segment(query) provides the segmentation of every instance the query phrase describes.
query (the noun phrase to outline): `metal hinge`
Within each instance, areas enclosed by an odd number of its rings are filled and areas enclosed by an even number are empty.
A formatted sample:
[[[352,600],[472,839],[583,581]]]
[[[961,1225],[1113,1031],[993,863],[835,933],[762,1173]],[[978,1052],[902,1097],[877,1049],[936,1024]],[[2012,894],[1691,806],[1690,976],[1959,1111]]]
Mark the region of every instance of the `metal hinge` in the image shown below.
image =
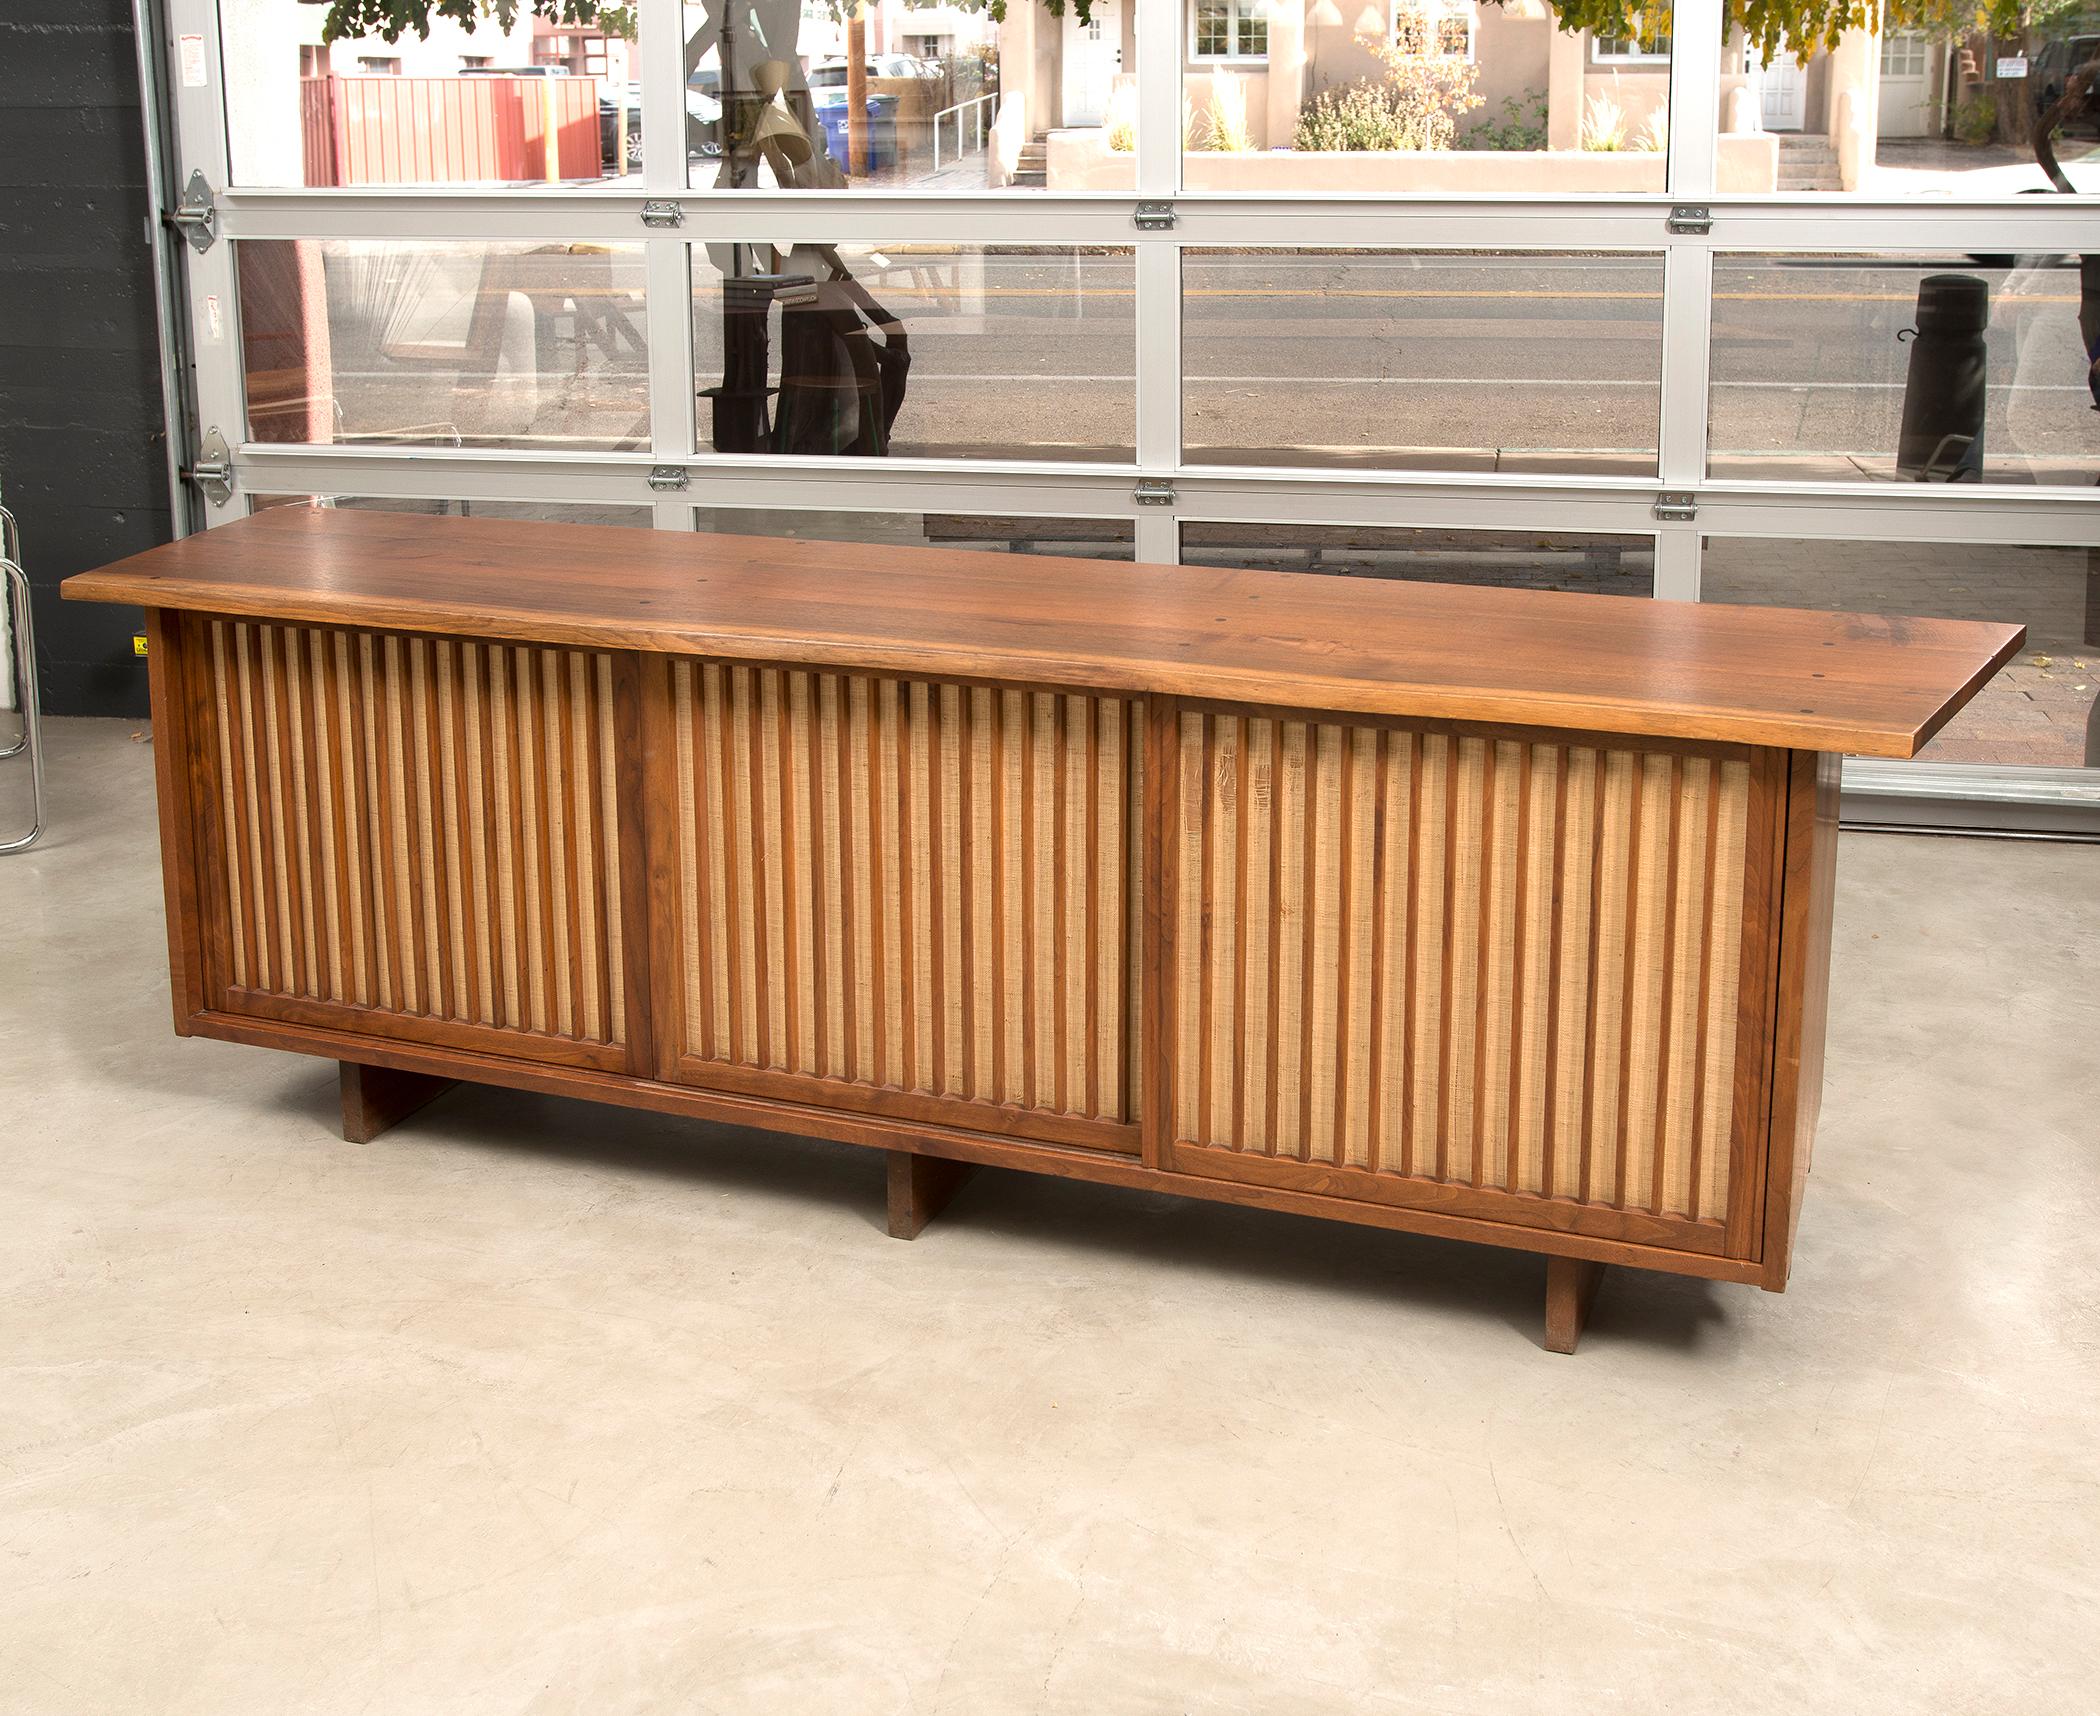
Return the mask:
[[[1703,205],[1673,205],[1666,222],[1667,230],[1672,234],[1703,235],[1711,232],[1712,225],[1711,208]]]
[[[676,228],[683,225],[685,216],[682,204],[668,200],[652,200],[644,203],[640,217],[644,225],[653,228]]]
[[[220,431],[213,427],[207,429],[199,445],[198,456],[190,466],[180,472],[182,479],[196,483],[213,507],[224,506],[233,493],[234,473],[228,445]]]
[[[211,187],[200,170],[192,173],[184,189],[180,203],[173,209],[165,212],[163,217],[167,224],[182,232],[194,250],[202,253],[210,248],[216,237],[216,205]]]
[[[1142,478],[1136,482],[1133,493],[1135,503],[1142,506],[1172,506],[1175,500],[1175,490],[1169,480],[1154,478]]]
[[[1696,519],[1697,513],[1696,497],[1692,494],[1683,492],[1664,492],[1658,496],[1651,510],[1654,520],[1666,522],[1690,522]]]
[[[652,468],[647,479],[651,489],[658,492],[674,492],[688,490],[690,478],[687,468],[671,465],[659,465]]]
[[[1170,202],[1157,201],[1138,202],[1133,217],[1134,224],[1139,230],[1150,231],[1172,230],[1178,221],[1173,206]]]

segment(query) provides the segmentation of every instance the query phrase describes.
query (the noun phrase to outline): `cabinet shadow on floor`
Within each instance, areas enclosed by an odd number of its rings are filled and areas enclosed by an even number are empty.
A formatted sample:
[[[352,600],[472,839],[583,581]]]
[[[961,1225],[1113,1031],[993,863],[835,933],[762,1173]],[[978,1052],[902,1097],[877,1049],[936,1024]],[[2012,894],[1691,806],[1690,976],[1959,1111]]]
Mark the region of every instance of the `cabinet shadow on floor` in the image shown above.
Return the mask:
[[[1411,1312],[1505,1324],[1536,1345],[1542,1330],[1545,1259],[1537,1254],[986,1166],[973,1175],[920,1239],[919,1250],[962,1228],[1015,1246],[1017,1267],[1034,1247],[1113,1267],[1138,1265],[1221,1292],[1264,1286],[1332,1298],[1337,1310],[1369,1307],[1403,1320]],[[278,1110],[289,1123],[313,1129],[317,1148],[390,1148],[480,1153],[492,1175],[503,1173],[505,1158],[529,1157],[690,1185],[696,1191],[853,1210],[872,1237],[886,1243],[884,1151],[483,1085],[457,1085],[369,1147],[342,1143],[335,1064],[315,1061],[315,1073],[282,1086]],[[1608,1272],[1583,1342],[1585,1355],[1622,1342],[1652,1351],[1712,1354],[1744,1339],[1747,1319],[1715,1282],[1616,1267]]]

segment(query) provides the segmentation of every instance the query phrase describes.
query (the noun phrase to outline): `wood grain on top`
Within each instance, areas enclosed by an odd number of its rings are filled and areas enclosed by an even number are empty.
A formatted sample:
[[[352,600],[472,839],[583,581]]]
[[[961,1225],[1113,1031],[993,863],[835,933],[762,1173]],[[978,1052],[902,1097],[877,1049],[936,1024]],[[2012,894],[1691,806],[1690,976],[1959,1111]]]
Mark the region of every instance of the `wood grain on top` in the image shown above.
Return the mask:
[[[66,580],[67,597],[224,614],[524,641],[1194,697],[1299,708],[1725,741],[1903,758],[1913,755],[2025,640],[2021,625],[1715,605],[1299,574],[1139,565],[1057,557],[282,507]]]

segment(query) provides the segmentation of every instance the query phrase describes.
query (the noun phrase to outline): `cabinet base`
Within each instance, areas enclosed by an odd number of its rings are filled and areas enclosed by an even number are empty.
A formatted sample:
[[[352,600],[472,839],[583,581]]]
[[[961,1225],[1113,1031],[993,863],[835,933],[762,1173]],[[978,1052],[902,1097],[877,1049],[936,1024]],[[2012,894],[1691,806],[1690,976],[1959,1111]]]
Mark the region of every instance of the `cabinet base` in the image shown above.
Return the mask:
[[[428,1104],[458,1081],[445,1077],[343,1060],[339,1064],[343,1138],[350,1143],[366,1144]]]
[[[1554,1256],[1547,1259],[1544,1347],[1549,1351],[1561,1354],[1574,1354],[1607,1266],[1592,1260]]]
[[[975,1170],[974,1164],[892,1149],[887,1154],[887,1198],[888,1232],[893,1239],[914,1240],[929,1222],[939,1214]]]

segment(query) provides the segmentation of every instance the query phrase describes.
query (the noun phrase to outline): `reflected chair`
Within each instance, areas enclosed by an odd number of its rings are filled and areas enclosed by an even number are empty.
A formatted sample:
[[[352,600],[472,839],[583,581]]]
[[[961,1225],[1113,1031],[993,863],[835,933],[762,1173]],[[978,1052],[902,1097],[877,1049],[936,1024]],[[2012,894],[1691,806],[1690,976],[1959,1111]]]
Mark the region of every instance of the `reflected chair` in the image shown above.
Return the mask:
[[[26,833],[0,842],[0,854],[22,851],[40,839],[44,824],[44,772],[30,585],[20,563],[20,533],[12,513],[0,505],[0,579],[4,579],[14,693],[21,723],[20,733],[0,753],[0,761],[24,756],[31,776],[31,824]]]

